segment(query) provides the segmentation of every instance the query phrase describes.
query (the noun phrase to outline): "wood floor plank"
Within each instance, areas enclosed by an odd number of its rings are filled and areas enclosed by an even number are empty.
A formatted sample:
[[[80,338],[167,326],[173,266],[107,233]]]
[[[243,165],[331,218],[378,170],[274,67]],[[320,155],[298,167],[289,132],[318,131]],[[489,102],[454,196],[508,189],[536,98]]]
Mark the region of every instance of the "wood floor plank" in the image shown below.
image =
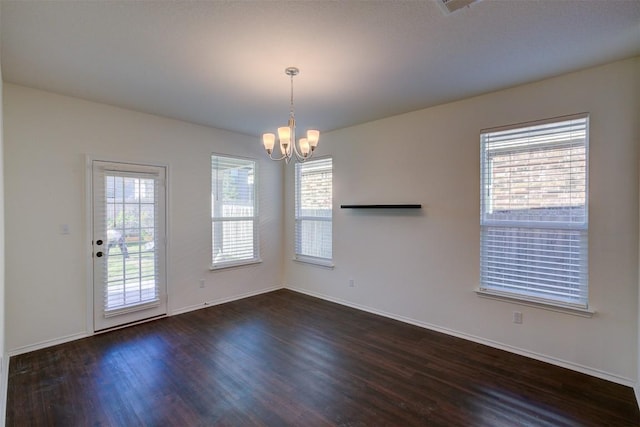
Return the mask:
[[[632,389],[552,365],[289,291],[283,290],[159,320],[13,357],[10,361],[6,426],[440,426],[619,426],[640,426],[640,415]]]

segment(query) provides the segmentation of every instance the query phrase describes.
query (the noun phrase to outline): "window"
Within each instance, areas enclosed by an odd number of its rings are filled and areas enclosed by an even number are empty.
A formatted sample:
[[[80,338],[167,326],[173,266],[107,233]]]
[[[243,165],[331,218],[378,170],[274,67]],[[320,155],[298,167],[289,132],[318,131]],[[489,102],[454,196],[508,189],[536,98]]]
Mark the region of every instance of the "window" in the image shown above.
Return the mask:
[[[583,114],[531,123],[481,131],[481,291],[538,302],[581,309],[588,309],[587,251],[588,227],[588,114]]]
[[[330,266],[332,265],[332,158],[325,158],[295,164],[295,252],[297,260]]]
[[[259,261],[258,255],[257,234],[256,180],[256,162],[248,159],[230,157],[213,154],[211,158],[211,201],[212,223],[212,269],[251,263]]]

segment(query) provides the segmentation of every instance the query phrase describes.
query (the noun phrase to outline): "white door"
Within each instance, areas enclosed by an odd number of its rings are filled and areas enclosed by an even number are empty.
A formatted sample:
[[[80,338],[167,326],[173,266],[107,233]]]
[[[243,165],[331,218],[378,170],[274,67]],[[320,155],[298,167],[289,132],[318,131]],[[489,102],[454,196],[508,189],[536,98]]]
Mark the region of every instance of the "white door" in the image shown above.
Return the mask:
[[[97,161],[92,161],[93,264],[94,330],[99,331],[163,315],[167,313],[165,235],[166,231],[165,210],[166,193],[165,186],[166,171],[164,167]]]

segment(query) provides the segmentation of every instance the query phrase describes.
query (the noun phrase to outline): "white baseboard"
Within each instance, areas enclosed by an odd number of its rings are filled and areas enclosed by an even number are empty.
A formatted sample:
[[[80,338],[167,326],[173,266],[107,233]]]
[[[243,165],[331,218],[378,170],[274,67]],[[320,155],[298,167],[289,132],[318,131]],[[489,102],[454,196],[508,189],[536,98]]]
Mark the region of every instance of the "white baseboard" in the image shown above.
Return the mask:
[[[4,427],[6,422],[6,408],[8,384],[9,358],[8,354],[0,355],[0,376],[1,374],[0,381],[0,427]]]
[[[456,337],[527,357],[579,372],[626,386],[633,387],[635,386],[636,398],[640,395],[640,391],[634,380],[617,375],[550,356],[534,352],[462,332],[457,331],[399,315],[391,313],[348,301],[288,285],[285,285],[284,288],[360,310],[392,319]]]
[[[8,363],[8,358],[14,356],[49,347],[84,338],[95,335],[92,333],[83,332],[79,333],[43,341],[9,350],[7,360],[3,361]],[[280,289],[283,289],[281,285],[275,286],[230,297],[217,299],[199,304],[174,310],[168,314],[170,316],[180,314],[199,309],[208,307],[265,293]]]
[[[229,297],[221,298],[177,309],[171,311],[170,316],[182,314],[188,312],[205,308],[250,297],[278,290],[284,287],[280,285],[270,287],[255,291],[248,292],[243,294],[236,295]]]
[[[287,289],[360,310],[456,337],[552,364],[633,388],[639,407],[640,405],[640,384],[628,378],[620,376],[579,364],[494,341],[417,320],[326,295],[287,285],[282,286],[278,285],[267,288],[214,300],[174,310],[168,315],[172,316],[266,293],[281,289]],[[4,414],[6,403],[6,395],[8,380],[8,370],[9,358],[13,356],[72,341],[93,335],[83,332],[24,346],[11,350],[0,359],[1,376],[0,381],[0,427],[4,424]]]
[[[86,332],[82,332],[58,338],[42,341],[37,343],[24,346],[9,350],[8,355],[9,357],[18,355],[41,349],[72,341],[79,339],[85,338],[92,335]]]

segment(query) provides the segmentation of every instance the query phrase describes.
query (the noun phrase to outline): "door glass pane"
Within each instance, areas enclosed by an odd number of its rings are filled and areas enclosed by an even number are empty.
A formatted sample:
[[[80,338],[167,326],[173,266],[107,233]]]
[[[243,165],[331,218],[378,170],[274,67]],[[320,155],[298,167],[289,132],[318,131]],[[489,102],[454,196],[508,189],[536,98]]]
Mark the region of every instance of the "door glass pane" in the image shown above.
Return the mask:
[[[106,254],[107,260],[105,274],[105,312],[151,302],[157,301],[159,297],[158,284],[158,270],[155,240],[156,210],[155,181],[152,179],[106,175],[105,182],[106,225],[108,241]]]

